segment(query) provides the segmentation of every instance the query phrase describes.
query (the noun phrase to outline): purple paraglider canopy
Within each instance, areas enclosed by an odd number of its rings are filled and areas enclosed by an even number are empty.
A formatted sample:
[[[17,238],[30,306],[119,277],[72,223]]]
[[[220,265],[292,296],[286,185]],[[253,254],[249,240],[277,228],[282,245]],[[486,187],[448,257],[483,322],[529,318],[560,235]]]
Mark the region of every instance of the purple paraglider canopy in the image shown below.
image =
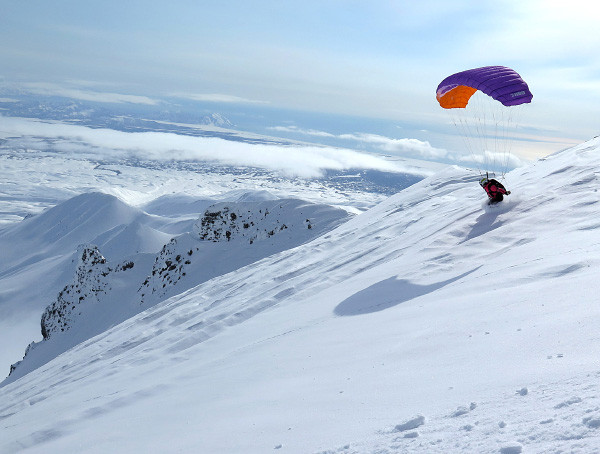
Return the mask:
[[[506,106],[512,106],[531,102],[533,96],[527,84],[516,71],[504,66],[488,66],[459,72],[447,77],[438,85],[436,96],[441,106],[445,108],[465,108],[472,94],[479,90]]]

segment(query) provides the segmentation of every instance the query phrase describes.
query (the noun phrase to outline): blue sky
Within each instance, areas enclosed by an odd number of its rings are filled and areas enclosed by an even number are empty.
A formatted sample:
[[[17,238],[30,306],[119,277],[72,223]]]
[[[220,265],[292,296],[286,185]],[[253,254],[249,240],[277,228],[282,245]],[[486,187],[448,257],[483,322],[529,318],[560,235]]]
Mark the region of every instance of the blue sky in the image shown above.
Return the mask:
[[[522,123],[529,128],[531,139],[520,151],[527,158],[543,155],[600,134],[597,111],[600,104],[600,35],[596,21],[600,14],[600,5],[593,1],[513,0],[481,1],[321,1],[152,1],[2,1],[0,5],[0,81],[35,91],[106,96],[125,102],[153,102],[158,97],[175,96],[240,107],[265,106],[326,114],[351,115],[399,123],[393,140],[417,138],[442,148],[446,145],[444,131],[449,119],[434,97],[437,84],[446,76],[461,70],[488,65],[505,65],[516,69],[529,84],[534,95],[533,102],[522,115]],[[330,132],[332,124],[311,124],[311,131]],[[374,131],[348,130],[346,134],[368,134]],[[301,131],[307,125],[290,125]]]

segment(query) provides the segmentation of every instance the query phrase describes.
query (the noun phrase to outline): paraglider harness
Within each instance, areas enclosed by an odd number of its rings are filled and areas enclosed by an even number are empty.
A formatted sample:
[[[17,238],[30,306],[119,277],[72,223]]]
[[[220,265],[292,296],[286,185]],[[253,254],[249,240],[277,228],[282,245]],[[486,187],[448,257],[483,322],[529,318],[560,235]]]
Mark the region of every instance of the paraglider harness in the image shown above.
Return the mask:
[[[486,172],[486,176],[481,179],[480,182],[481,187],[485,190],[487,194],[489,199],[489,203],[497,203],[503,200],[504,195],[509,195],[511,191],[507,191],[505,187],[501,183],[494,179],[489,179],[489,176]]]

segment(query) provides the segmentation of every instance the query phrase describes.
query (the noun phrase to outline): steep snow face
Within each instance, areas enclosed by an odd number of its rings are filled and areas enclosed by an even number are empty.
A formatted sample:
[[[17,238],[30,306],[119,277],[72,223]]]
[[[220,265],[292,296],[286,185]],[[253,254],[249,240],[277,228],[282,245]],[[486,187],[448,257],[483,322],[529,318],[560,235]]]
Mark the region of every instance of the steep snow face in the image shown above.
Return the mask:
[[[133,452],[153,449],[159,452],[267,452],[447,453],[452,452],[595,452],[600,444],[600,395],[598,362],[600,305],[594,304],[598,292],[599,240],[600,138],[508,174],[505,184],[512,193],[502,204],[488,208],[476,174],[455,167],[421,182],[308,243],[212,279],[160,303],[68,351],[37,370],[0,389],[4,431],[0,446],[5,452],[75,452],[84,446],[88,452]],[[210,249],[235,243],[226,240],[202,243]]]
[[[190,232],[194,223],[207,207],[218,201],[237,202],[245,195],[248,201],[261,200],[259,196],[269,199],[295,197],[316,203],[340,206],[353,213],[361,212],[388,197],[379,190],[384,188],[370,184],[359,175],[354,180],[332,178],[303,180],[282,177],[271,172],[234,166],[224,166],[209,162],[152,160],[144,151],[137,157],[110,153],[92,153],[77,140],[75,150],[66,147],[63,138],[56,140],[40,137],[41,131],[35,129],[32,136],[17,137],[4,131],[5,140],[0,143],[0,276],[0,364],[11,364],[22,357],[23,347],[33,339],[40,340],[40,314],[73,277],[78,259],[74,253],[78,244],[89,243],[97,245],[105,259],[114,264],[133,254],[156,254],[172,237]],[[34,225],[50,208],[60,210],[61,204],[76,196],[94,198],[94,193],[110,194],[118,199],[97,196],[98,205],[117,205],[121,201],[150,215],[139,212],[131,222],[126,217],[118,219],[118,210],[107,210],[104,217],[98,217],[100,224],[91,221],[79,232],[85,234],[68,236],[64,244],[49,246],[32,234]],[[395,157],[381,157],[401,167],[406,164],[411,175],[429,174],[441,164],[411,162]],[[224,137],[255,143],[274,144],[273,138],[244,134],[232,136],[226,132]],[[94,204],[89,201],[64,212],[75,219]],[[397,188],[409,182],[401,175],[391,183]],[[158,205],[148,208],[149,202],[165,196]],[[101,227],[89,236],[84,232],[97,226]],[[42,236],[47,230],[43,228],[37,231]],[[115,221],[110,225],[103,225],[107,220]],[[181,131],[177,125],[171,132]]]

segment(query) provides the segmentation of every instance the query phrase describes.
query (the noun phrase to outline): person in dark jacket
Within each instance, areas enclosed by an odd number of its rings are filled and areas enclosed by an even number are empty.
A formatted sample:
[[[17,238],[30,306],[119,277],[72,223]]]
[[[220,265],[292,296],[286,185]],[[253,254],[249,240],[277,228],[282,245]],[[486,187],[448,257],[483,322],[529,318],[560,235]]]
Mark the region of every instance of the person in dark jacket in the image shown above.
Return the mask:
[[[489,203],[492,204],[497,203],[503,201],[504,195],[508,195],[512,192],[506,190],[506,189],[501,183],[494,179],[488,179],[487,177],[483,177],[480,181],[480,184],[487,194],[489,199]]]

